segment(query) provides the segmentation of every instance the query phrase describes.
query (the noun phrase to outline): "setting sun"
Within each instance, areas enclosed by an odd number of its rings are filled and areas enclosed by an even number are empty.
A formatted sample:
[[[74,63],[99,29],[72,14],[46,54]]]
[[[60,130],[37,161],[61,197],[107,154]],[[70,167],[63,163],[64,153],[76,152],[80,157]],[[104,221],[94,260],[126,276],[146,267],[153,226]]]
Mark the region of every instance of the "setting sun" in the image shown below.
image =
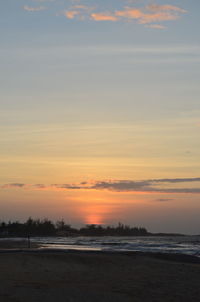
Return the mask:
[[[90,224],[101,225],[103,224],[102,217],[100,215],[93,214],[86,216],[85,223],[86,224]]]

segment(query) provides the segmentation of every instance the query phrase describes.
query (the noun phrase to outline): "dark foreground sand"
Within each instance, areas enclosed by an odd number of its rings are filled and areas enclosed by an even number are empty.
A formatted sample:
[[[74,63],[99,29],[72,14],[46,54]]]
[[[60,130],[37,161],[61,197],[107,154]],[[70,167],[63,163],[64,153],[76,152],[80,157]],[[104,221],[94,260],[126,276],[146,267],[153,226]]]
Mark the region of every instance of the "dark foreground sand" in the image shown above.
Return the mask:
[[[152,302],[150,301],[166,302],[180,301],[181,302],[200,301],[200,263],[186,263],[182,258],[168,259],[159,259],[159,256],[136,253],[109,253],[87,252],[55,252],[51,251],[43,252],[30,252],[26,251],[22,252],[13,251],[11,252],[0,252],[0,302],[75,302],[106,302],[110,301],[115,302]]]

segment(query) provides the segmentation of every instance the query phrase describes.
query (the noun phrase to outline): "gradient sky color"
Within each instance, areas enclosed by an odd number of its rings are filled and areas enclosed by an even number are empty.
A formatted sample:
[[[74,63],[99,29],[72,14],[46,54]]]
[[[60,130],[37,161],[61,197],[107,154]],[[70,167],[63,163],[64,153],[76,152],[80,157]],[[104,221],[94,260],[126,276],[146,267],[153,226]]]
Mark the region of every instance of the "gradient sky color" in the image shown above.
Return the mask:
[[[200,75],[199,1],[183,0],[152,1],[146,0],[71,0],[8,0],[0,2],[0,62],[1,66],[0,75],[0,220],[16,219],[25,220],[28,216],[37,217],[47,217],[55,220],[62,218],[74,225],[81,225],[86,223],[115,224],[119,222],[147,227],[151,232],[179,232],[193,234],[200,233],[200,87],[199,83]]]

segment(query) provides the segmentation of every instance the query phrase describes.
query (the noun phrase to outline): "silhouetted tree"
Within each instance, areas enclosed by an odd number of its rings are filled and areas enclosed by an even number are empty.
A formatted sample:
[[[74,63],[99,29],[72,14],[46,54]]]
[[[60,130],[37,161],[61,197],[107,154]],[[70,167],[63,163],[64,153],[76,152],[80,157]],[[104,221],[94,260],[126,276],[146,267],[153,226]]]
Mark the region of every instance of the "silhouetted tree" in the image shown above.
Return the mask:
[[[64,220],[58,220],[55,224],[50,220],[46,218],[41,220],[39,219],[34,219],[29,217],[25,223],[21,223],[17,221],[11,222],[10,220],[8,223],[4,222],[0,222],[0,235],[2,236],[6,235],[13,236],[53,236],[57,235],[62,236],[71,236],[75,235],[90,236],[145,236],[150,234],[145,228],[141,227],[132,227],[123,224],[119,222],[116,227],[112,226],[106,226],[91,224],[86,226],[79,229],[72,228],[69,224],[66,224]]]

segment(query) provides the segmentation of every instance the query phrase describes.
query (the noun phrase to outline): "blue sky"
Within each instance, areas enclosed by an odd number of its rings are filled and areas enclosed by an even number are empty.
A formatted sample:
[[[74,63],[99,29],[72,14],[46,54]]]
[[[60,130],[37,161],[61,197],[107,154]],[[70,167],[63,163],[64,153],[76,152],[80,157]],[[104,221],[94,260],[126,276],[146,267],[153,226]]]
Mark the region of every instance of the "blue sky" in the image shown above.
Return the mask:
[[[96,22],[87,18],[83,21],[67,19],[63,14],[69,8],[77,5],[78,1],[73,4],[69,1],[9,1],[1,3],[2,22],[1,31],[1,62],[2,70],[1,81],[3,85],[2,93],[6,103],[15,108],[19,106],[26,108],[27,103],[32,106],[40,106],[42,102],[46,108],[46,100],[51,108],[51,102],[58,102],[62,107],[71,102],[65,98],[66,91],[73,101],[78,102],[82,110],[82,101],[84,97],[84,107],[90,108],[93,104],[93,99],[97,98],[95,105],[97,111],[106,105],[111,110],[116,103],[114,115],[122,111],[124,102],[129,106],[138,108],[141,113],[148,103],[148,111],[157,111],[161,114],[199,109],[198,98],[199,93],[198,82],[199,70],[198,66],[199,62],[198,9],[199,3],[189,1],[175,1],[168,3],[188,11],[181,15],[180,19],[164,22],[165,29],[148,28],[134,21]],[[116,10],[126,6],[141,8],[152,2],[148,1],[133,1],[133,4],[125,1],[102,1],[100,6],[94,1],[82,1],[82,5],[97,6],[97,11]],[[34,8],[48,8],[40,11],[26,11],[23,7]],[[158,1],[157,4],[164,5],[165,1]],[[18,98],[13,102],[13,93]],[[125,101],[121,102],[122,96]],[[160,88],[156,89],[159,83]],[[125,114],[129,114],[126,110]]]

